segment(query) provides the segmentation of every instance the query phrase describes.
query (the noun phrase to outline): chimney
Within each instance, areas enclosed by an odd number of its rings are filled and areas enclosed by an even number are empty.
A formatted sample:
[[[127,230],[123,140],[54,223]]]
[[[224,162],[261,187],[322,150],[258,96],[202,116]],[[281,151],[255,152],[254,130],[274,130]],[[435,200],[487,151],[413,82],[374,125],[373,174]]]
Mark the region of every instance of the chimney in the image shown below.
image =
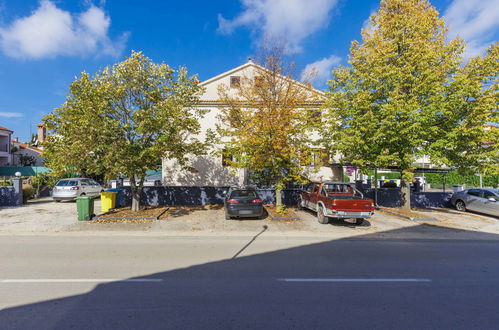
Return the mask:
[[[45,141],[46,135],[46,128],[42,125],[44,124],[38,124],[37,131],[37,139],[39,144]]]

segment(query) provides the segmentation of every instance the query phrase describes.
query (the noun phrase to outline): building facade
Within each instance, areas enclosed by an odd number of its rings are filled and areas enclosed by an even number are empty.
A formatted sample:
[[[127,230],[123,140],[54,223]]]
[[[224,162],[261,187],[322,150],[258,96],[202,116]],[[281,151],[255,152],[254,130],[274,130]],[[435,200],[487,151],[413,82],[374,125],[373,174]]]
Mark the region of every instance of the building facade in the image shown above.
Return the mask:
[[[246,183],[249,169],[231,169],[225,162],[222,156],[215,156],[222,151],[223,145],[214,146],[209,155],[201,156],[193,156],[186,169],[173,160],[163,159],[162,164],[162,176],[163,184],[167,186],[221,186],[240,185]],[[201,126],[201,133],[199,137],[203,140],[209,130],[215,131],[218,120],[219,109],[225,105],[219,101],[218,92],[219,86],[223,84],[229,88],[229,92],[237,90],[231,86],[243,77],[254,77],[258,71],[264,69],[251,61],[200,83],[205,90],[196,106],[206,110],[206,113],[200,122]],[[340,163],[338,159],[327,158],[329,166],[316,167],[313,163],[305,167],[303,175],[312,180],[343,180],[343,170],[341,166],[332,164]],[[319,112],[321,104],[315,104]],[[317,90],[312,90],[318,94],[324,94]],[[316,158],[318,161],[319,151]]]
[[[3,166],[12,165],[11,143],[11,135],[14,132],[4,127],[0,126],[0,166]]]

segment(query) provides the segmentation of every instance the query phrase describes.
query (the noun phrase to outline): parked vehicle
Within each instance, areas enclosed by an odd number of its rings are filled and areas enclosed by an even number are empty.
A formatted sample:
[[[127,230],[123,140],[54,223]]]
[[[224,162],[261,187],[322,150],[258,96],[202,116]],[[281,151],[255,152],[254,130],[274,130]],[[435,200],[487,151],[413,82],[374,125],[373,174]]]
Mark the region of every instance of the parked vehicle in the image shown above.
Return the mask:
[[[70,178],[68,179],[63,179],[58,181],[54,187],[52,195],[53,199],[57,202],[64,200],[73,200],[80,196],[89,195],[98,195],[105,190],[97,182],[91,179],[87,178]]]
[[[230,188],[226,196],[224,201],[225,211],[225,216],[226,220],[230,220],[233,217],[237,218],[250,217],[263,217],[265,213],[265,210],[263,206],[263,200],[259,196],[255,189],[251,188],[239,187],[237,188]]]
[[[329,182],[312,182],[303,188],[300,192],[298,204],[298,208],[307,208],[313,211],[317,212],[317,217],[320,224],[327,224],[330,218],[351,218],[356,219],[356,224],[361,224],[366,219],[371,217],[374,213],[374,202],[370,199],[364,198],[363,194],[347,183]]]
[[[499,189],[481,189],[476,188],[455,192],[452,197],[450,201],[453,206],[458,210],[464,212],[468,210],[482,213],[494,216],[499,216]]]

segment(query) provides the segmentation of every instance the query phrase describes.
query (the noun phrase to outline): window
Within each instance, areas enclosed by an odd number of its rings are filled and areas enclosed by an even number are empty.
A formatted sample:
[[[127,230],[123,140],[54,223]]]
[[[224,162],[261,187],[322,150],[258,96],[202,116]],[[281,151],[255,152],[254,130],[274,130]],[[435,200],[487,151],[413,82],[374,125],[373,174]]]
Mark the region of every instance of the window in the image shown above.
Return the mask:
[[[240,77],[238,76],[231,76],[230,79],[230,87],[232,88],[236,88],[240,87]]]
[[[318,184],[314,184],[312,189],[312,193],[314,193],[314,194],[318,192],[319,188],[320,185]]]
[[[255,86],[256,87],[263,87],[264,85],[264,78],[261,76],[255,76],[254,80]]]
[[[316,125],[322,122],[322,111],[319,109],[305,109],[307,116],[307,122],[310,124]]]
[[[321,191],[320,195],[323,196],[327,196],[327,193],[325,188],[324,186],[321,190]]]
[[[499,196],[495,195],[493,192],[485,190],[484,193],[484,198],[488,199],[491,198],[495,199],[496,201],[499,200]]]
[[[91,185],[89,181],[91,180],[87,180],[87,179],[85,180],[80,180],[80,182],[82,186],[86,186]]]
[[[308,184],[304,187],[304,190],[309,193],[311,192],[312,188],[312,184],[310,183]]]
[[[57,186],[78,186],[78,182],[76,181],[64,180],[59,181],[56,185]]]
[[[476,196],[480,197],[481,195],[481,191],[478,189],[470,189],[470,191],[469,189],[467,193],[470,195],[475,196]]]
[[[223,167],[227,167],[230,166],[230,165],[233,160],[233,156],[229,153],[227,149],[224,149],[222,152],[222,165]]]
[[[231,198],[248,197],[252,198],[256,198],[258,197],[255,191],[253,190],[235,190],[231,192],[230,197]]]

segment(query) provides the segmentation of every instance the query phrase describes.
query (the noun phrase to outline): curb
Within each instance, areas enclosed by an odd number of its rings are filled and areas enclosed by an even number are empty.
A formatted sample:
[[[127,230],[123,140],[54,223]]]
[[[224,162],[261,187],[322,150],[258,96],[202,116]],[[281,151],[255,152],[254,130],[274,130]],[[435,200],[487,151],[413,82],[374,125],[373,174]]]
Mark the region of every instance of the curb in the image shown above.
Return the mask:
[[[400,214],[400,213],[395,212],[384,209],[380,207],[378,207],[377,210],[381,212],[387,213],[401,218],[413,221],[441,221],[437,218],[433,217],[426,218],[412,217]]]

